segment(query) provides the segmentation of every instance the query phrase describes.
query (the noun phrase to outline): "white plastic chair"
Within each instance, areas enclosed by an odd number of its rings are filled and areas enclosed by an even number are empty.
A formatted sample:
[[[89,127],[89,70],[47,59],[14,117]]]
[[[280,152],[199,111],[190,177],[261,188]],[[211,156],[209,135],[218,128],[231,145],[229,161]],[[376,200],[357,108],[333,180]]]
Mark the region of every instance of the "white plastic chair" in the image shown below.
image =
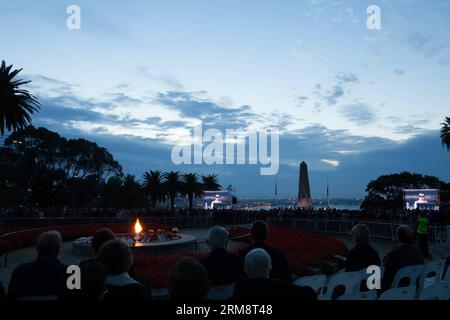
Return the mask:
[[[323,287],[324,287],[326,280],[326,276],[322,274],[321,275],[307,276],[299,278],[294,281],[294,285],[301,286],[311,287],[317,294],[320,294]]]
[[[223,286],[218,286],[210,288],[206,299],[209,300],[218,301],[225,300],[229,299],[232,295],[234,290],[235,285],[234,283],[229,285]]]
[[[374,290],[369,290],[371,291],[363,292],[359,292],[355,293],[347,294],[344,295],[339,297],[338,300],[376,300],[377,298],[377,292]]]
[[[450,266],[449,266],[446,271],[446,273],[447,274],[443,275],[443,277],[442,281],[445,282],[450,282]]]
[[[416,286],[417,283],[419,278],[421,277],[424,270],[424,265],[414,265],[410,266],[407,266],[400,269],[396,274],[392,283],[391,288],[398,288],[401,281],[402,280],[406,278],[409,280],[409,286]]]
[[[418,292],[421,292],[426,288],[434,284],[438,284],[441,280],[442,275],[445,265],[445,261],[446,260],[442,259],[440,260],[436,260],[426,263],[424,269],[423,273],[420,279]],[[434,276],[430,275],[434,274]]]
[[[321,300],[331,300],[333,297],[333,293],[336,287],[341,286],[345,286],[345,293],[343,294],[348,294],[358,292],[360,287],[361,279],[361,274],[360,270],[355,272],[342,272],[334,274],[331,278],[326,286],[326,292],[322,295]]]
[[[416,294],[416,286],[410,286],[408,287],[403,287],[390,289],[382,293],[379,299],[380,300],[415,300]]]
[[[447,300],[447,302],[450,298],[450,282],[440,282],[429,287],[420,293],[419,300]]]

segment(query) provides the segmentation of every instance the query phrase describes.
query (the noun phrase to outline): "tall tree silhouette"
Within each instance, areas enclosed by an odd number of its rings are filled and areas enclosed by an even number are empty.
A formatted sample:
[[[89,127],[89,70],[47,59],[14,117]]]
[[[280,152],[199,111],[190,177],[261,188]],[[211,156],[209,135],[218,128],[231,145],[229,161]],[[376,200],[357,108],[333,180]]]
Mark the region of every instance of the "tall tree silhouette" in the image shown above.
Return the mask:
[[[204,189],[204,190],[211,191],[217,191],[221,189],[221,185],[218,182],[218,176],[215,174],[211,175],[202,176],[202,182]]]
[[[189,203],[189,209],[190,211],[193,207],[193,198],[201,196],[201,195],[203,191],[203,184],[199,182],[199,179],[197,174],[191,173],[185,173],[182,177],[182,183],[183,181],[182,189],[182,193],[183,195],[187,195]]]
[[[170,200],[172,211],[175,207],[175,200],[177,196],[180,192],[181,191],[182,183],[181,178],[180,180],[181,175],[179,171],[170,171],[172,172],[167,172],[163,174],[163,182]]]
[[[162,180],[162,174],[159,170],[153,171],[148,172],[145,172],[143,177],[144,181],[142,186],[145,192],[148,196],[151,202],[153,210],[156,206],[157,201],[162,201],[165,197],[165,187]]]
[[[442,125],[441,131],[441,135],[440,135],[443,146],[449,151],[450,149],[450,117],[446,117],[444,123],[440,124]]]
[[[0,67],[0,136],[4,135],[5,130],[12,131],[16,131],[25,127],[31,123],[31,114],[38,111],[40,109],[40,105],[36,97],[29,92],[21,87],[30,82],[20,79],[14,79],[23,70],[21,69],[12,70],[13,65],[7,66],[4,60]]]

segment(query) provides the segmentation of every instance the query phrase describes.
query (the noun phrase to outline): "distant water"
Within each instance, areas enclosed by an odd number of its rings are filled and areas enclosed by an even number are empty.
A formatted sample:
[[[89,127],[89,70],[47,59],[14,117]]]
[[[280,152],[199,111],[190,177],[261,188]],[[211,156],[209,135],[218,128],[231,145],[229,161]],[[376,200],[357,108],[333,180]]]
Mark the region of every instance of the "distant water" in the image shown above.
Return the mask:
[[[355,205],[337,204],[330,204],[330,208],[334,209],[343,210],[360,210],[360,205]]]

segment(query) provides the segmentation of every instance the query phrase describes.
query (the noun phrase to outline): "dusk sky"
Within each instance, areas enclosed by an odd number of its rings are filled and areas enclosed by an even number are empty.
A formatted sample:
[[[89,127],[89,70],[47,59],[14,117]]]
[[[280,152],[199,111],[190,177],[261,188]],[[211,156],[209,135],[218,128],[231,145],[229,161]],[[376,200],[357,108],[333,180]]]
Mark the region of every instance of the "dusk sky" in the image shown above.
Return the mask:
[[[300,161],[308,162],[312,197],[325,197],[327,175],[332,197],[364,197],[366,184],[380,175],[405,171],[434,175],[450,182],[450,154],[442,147],[439,136],[440,123],[450,114],[450,0],[293,1],[257,0],[100,1],[0,0],[0,58],[17,68],[23,68],[21,76],[32,81],[28,88],[41,101],[41,112],[33,117],[33,125],[46,127],[70,138],[83,137],[106,147],[123,166],[125,172],[141,177],[143,172],[151,169],[192,171],[200,174],[217,173],[223,186],[232,184],[240,197],[273,197],[275,180],[278,180],[278,197],[296,196]],[[280,133],[280,170],[277,176],[259,176],[259,165],[174,166],[170,157],[172,146],[184,140],[200,119],[206,127],[222,130],[234,128],[249,132],[275,127]],[[66,9],[70,4],[81,7],[81,30],[68,30]],[[381,30],[369,30],[366,25],[370,4],[381,8]]]

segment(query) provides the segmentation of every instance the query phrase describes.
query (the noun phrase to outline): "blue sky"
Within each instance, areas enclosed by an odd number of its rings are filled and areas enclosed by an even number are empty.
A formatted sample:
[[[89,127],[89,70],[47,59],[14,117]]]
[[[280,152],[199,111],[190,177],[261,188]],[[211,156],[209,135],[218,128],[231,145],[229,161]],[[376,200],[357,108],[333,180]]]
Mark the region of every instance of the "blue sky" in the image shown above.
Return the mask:
[[[449,109],[450,93],[450,0],[350,1],[301,1],[237,0],[100,1],[0,0],[0,58],[18,68],[24,68],[23,76],[33,81],[29,88],[42,102],[42,111],[34,117],[34,124],[47,127],[69,137],[86,137],[106,146],[124,166],[125,171],[140,177],[145,170],[154,169],[168,170],[175,169],[219,174],[223,185],[234,184],[239,196],[269,196],[273,194],[275,177],[261,177],[256,166],[197,166],[173,167],[170,157],[171,148],[188,134],[193,124],[202,119],[208,127],[220,129],[237,128],[248,131],[276,127],[280,132],[280,171],[277,177],[279,196],[296,196],[299,161],[308,161],[313,197],[325,196],[326,176],[330,177],[332,197],[363,197],[366,183],[381,174],[406,170],[435,175],[444,180],[450,181],[450,155],[440,145],[438,129]],[[81,8],[81,30],[71,31],[66,28],[66,8],[73,3]],[[381,30],[368,30],[366,8],[373,3],[381,8]]]

